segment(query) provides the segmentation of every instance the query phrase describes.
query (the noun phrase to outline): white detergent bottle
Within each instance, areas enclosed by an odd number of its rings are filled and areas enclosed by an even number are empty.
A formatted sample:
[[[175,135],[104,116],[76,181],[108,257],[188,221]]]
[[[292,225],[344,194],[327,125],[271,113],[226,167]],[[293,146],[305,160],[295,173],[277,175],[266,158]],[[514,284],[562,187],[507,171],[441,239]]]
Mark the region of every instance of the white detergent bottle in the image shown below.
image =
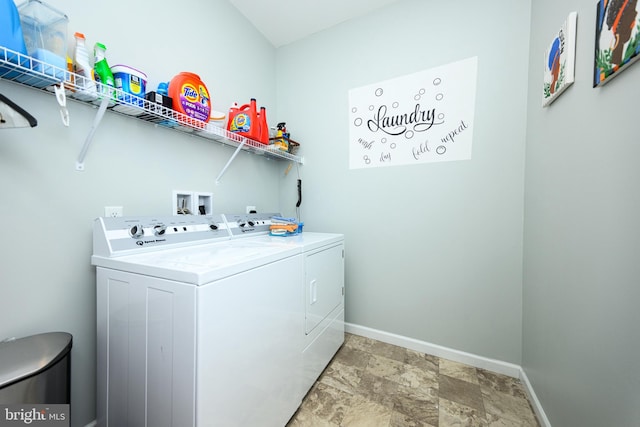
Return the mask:
[[[85,101],[92,101],[97,99],[97,93],[94,72],[93,68],[89,60],[89,55],[86,46],[86,40],[84,34],[77,31],[74,35],[76,42],[74,56],[74,63],[75,73],[82,77],[76,79],[76,85],[77,89],[72,95],[74,98]]]

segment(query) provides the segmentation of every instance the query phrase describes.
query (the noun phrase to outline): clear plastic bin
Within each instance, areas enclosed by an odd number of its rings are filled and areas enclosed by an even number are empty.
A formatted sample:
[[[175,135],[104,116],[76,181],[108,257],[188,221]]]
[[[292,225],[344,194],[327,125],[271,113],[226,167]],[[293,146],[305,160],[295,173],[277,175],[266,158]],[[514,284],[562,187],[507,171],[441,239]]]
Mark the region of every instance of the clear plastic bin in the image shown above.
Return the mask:
[[[29,0],[17,6],[28,55],[41,62],[35,62],[32,68],[36,71],[51,75],[60,80],[64,80],[64,72],[66,68],[68,17],[64,14],[41,0]],[[55,67],[46,67],[46,63]]]

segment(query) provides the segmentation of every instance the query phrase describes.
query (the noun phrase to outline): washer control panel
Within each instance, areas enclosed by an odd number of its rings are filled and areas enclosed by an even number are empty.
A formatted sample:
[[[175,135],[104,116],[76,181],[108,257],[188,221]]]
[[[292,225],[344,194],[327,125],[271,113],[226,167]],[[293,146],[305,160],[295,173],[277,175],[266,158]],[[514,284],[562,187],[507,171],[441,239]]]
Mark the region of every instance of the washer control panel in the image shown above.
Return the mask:
[[[231,239],[231,234],[223,216],[219,215],[199,216],[186,215],[182,216],[144,217],[99,217],[94,224],[94,255],[109,256],[115,256],[166,248],[208,243]]]

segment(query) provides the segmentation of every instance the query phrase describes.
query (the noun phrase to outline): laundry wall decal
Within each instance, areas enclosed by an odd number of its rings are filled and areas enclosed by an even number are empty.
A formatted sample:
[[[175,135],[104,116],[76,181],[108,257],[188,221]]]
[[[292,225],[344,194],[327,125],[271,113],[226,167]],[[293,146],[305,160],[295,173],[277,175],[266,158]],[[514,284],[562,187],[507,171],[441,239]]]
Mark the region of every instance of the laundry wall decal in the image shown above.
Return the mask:
[[[358,88],[349,90],[349,121],[350,169],[406,165],[445,161],[466,160],[471,158],[477,74],[477,56],[464,60]]]

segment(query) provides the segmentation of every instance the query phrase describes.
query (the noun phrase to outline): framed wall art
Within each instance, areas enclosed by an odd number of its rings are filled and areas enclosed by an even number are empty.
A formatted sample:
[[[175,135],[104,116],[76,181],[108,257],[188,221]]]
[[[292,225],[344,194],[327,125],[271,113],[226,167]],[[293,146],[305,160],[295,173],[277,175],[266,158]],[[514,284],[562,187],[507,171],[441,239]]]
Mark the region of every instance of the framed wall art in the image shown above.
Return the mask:
[[[544,68],[543,99],[542,103],[543,107],[550,104],[564,91],[574,82],[575,70],[575,56],[577,12],[571,12],[560,29],[554,36],[544,55]]]
[[[640,20],[638,6],[638,0],[599,0],[597,6],[595,42],[594,87],[603,85],[619,74],[624,69],[640,58]]]

